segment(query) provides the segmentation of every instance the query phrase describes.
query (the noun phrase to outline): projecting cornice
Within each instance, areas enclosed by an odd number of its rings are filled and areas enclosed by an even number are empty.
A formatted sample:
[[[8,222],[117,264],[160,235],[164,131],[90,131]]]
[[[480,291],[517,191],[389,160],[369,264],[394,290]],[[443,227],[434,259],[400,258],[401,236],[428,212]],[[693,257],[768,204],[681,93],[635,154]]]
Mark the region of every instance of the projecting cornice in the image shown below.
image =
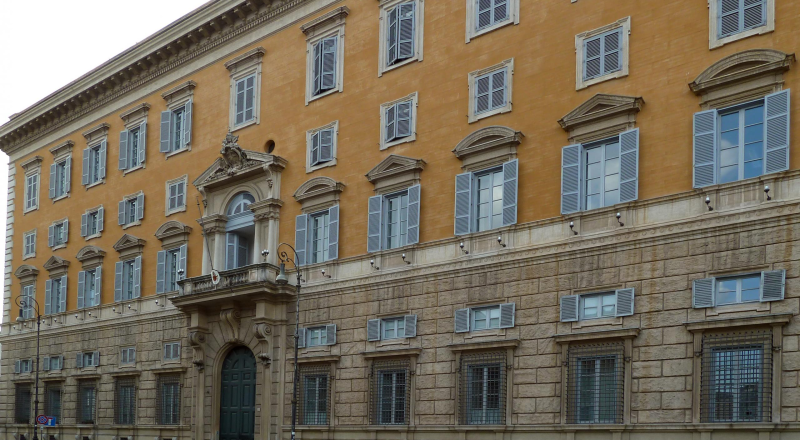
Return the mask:
[[[153,80],[184,65],[209,51],[267,23],[274,21],[311,0],[218,0],[212,1],[190,13],[141,42],[48,96],[26,109],[11,116],[10,121],[0,127],[0,150],[10,155],[23,146],[111,102]]]

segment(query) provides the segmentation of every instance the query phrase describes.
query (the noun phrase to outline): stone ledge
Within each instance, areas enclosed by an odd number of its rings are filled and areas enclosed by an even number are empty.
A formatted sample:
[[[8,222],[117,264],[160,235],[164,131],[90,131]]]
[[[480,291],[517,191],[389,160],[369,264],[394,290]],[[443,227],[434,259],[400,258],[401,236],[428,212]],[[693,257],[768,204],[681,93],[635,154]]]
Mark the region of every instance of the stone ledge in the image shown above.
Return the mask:
[[[508,348],[514,348],[518,347],[520,343],[520,339],[510,339],[506,340],[500,340],[484,341],[452,344],[445,346],[454,352],[470,351],[487,349]]]
[[[627,339],[634,338],[639,334],[640,328],[629,328],[625,329],[604,330],[589,332],[583,332],[568,334],[558,334],[554,336],[555,342],[560,343],[578,342],[581,341],[601,339]]]
[[[338,363],[341,357],[340,355],[323,355],[321,356],[314,356],[302,357],[297,360],[298,364],[313,363]],[[288,362],[294,363],[294,359],[288,359]]]
[[[117,377],[134,376],[138,376],[142,375],[140,370],[131,370],[129,371],[121,371],[115,372],[108,374],[112,377]]]
[[[419,356],[422,350],[421,348],[404,348],[402,349],[380,350],[365,352],[361,352],[365,359],[371,359],[387,357],[406,356]]]
[[[759,316],[753,316],[738,318],[731,318],[689,322],[683,323],[688,331],[693,332],[708,330],[727,328],[751,326],[784,325],[789,323],[793,315],[789,312],[784,314],[774,314]]]
[[[152,368],[148,370],[155,374],[183,373],[189,368],[181,366],[172,366],[170,367]]]

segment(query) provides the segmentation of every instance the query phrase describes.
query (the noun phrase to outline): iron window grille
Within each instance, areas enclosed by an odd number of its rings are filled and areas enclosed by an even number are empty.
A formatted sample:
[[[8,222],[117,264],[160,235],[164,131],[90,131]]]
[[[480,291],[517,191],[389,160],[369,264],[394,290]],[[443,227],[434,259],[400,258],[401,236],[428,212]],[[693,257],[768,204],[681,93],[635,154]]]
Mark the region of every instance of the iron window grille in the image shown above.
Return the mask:
[[[165,375],[158,378],[158,395],[156,401],[157,421],[163,425],[175,425],[180,424],[180,412],[181,390],[180,376],[176,375]]]
[[[325,364],[302,366],[299,373],[300,374],[299,417],[299,424],[304,425],[326,425],[329,423],[330,393],[330,366]]]
[[[134,425],[136,420],[136,381],[132,378],[121,378],[116,381],[115,386],[114,416],[115,424],[124,425]]]
[[[29,424],[31,421],[31,401],[32,397],[31,388],[31,384],[25,383],[27,384],[16,384],[15,395],[15,416],[14,418],[16,423],[20,423]]]
[[[56,424],[61,423],[62,385],[59,383],[45,383],[44,406],[45,415],[56,418]]]
[[[377,361],[373,363],[370,376],[370,393],[371,397],[370,414],[370,423],[377,425],[403,425],[409,423],[410,381],[409,359],[398,359],[396,360]]]
[[[772,381],[772,334],[770,330],[757,331],[711,334],[704,335],[703,340],[701,372],[701,421],[713,423],[724,422],[771,422]]]
[[[622,342],[613,342],[570,346],[568,350],[567,415],[567,423],[574,424],[618,424],[623,423],[624,392],[624,346]]]
[[[459,369],[459,423],[463,425],[498,425],[505,424],[506,401],[506,371],[507,357],[505,352],[487,352],[483,353],[467,354],[462,356]]]
[[[94,424],[95,422],[96,405],[97,397],[97,383],[93,380],[81,380],[78,385],[79,389],[78,398],[79,396],[78,413],[77,420],[79,424]]]

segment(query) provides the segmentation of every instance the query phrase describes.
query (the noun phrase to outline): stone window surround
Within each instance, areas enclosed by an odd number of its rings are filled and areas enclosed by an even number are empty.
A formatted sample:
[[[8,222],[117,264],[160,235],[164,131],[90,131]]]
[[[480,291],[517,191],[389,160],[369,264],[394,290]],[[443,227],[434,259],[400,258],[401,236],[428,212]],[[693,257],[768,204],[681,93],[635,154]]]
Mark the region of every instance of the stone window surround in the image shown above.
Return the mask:
[[[123,234],[123,236],[112,246],[119,254],[119,261],[126,261],[143,255],[143,246],[144,248],[146,241],[138,238],[129,234]]]
[[[170,220],[161,225],[156,232],[155,235],[161,242],[162,249],[165,250],[173,249],[180,246],[188,243],[189,234],[192,232],[192,228],[178,221]]]
[[[90,270],[98,267],[102,265],[106,252],[95,246],[88,245],[84,247],[77,253],[76,258],[82,265],[82,270]]]
[[[258,47],[248,51],[241,55],[223,64],[230,73],[230,97],[229,126],[232,132],[248,126],[260,124],[260,105],[261,87],[262,61],[266,50],[262,47]],[[236,108],[236,81],[255,74],[254,87],[253,119],[238,125],[235,124]]]
[[[25,253],[26,244],[26,240],[28,236],[35,235],[34,242],[38,241],[37,229],[32,229],[23,233],[22,250],[23,248],[23,261],[28,259],[36,257],[36,246],[39,243],[35,243],[33,253],[29,254]]]
[[[173,214],[181,212],[186,212],[188,204],[187,198],[188,188],[188,174],[184,174],[184,175],[174,179],[165,182],[165,218]],[[180,207],[170,210],[169,206],[170,192],[170,186],[177,183],[180,183],[182,180],[184,184],[184,205]]]
[[[64,248],[66,248],[68,243],[66,240],[62,243],[54,246],[50,248],[52,252],[53,251]],[[67,217],[57,220],[53,221],[49,226],[54,226],[62,223],[69,220]],[[69,231],[65,231],[69,236]]]
[[[766,17],[766,21],[765,25],[722,38],[719,38],[718,33],[719,0],[708,0],[709,10],[709,49],[712,50],[726,44],[746,38],[755,35],[760,35],[774,31],[775,27],[775,0],[765,0]]]
[[[75,144],[72,140],[68,140],[48,150],[54,155],[53,162],[55,163],[59,163],[63,161],[72,161],[72,150]],[[51,202],[55,203],[57,201],[71,197],[71,171],[69,180],[67,183],[67,189],[63,195],[53,198]],[[70,168],[72,168],[72,164],[70,162]],[[40,184],[41,186],[41,179]]]
[[[578,330],[583,328],[600,326],[613,325],[621,327],[623,323],[623,317],[608,317],[592,318],[583,320],[579,318],[577,321],[570,322],[572,330]],[[625,288],[624,283],[619,283],[617,284],[604,285],[585,288],[580,288],[572,289],[570,295],[587,296],[613,292],[617,290]],[[633,297],[636,298],[636,292]],[[578,313],[580,317],[580,309]],[[578,307],[580,308],[580,302]]]
[[[477,12],[475,7],[477,3],[476,0],[466,0],[466,23],[465,30],[466,34],[465,39],[465,43],[469,43],[472,39],[500,28],[511,24],[518,25],[520,17],[520,6],[521,0],[508,0],[509,19],[484,29],[476,30],[476,16]]]
[[[305,182],[297,189],[293,195],[296,201],[301,204],[301,210],[303,214],[310,214],[328,209],[333,206],[339,204],[340,193],[344,190],[345,185],[328,177],[315,177]]]
[[[733,313],[749,312],[753,312],[761,314],[769,314],[772,302],[758,302],[750,302],[719,305],[703,309],[707,318],[714,318]],[[764,271],[773,270],[769,265],[760,265],[756,266],[748,266],[731,269],[712,271],[706,272],[706,277],[713,277],[717,278],[728,277],[741,276],[758,273]]]
[[[127,202],[138,197],[139,195],[143,195],[143,191],[141,190],[135,193],[123,196],[122,200],[127,204]],[[142,219],[121,225],[123,230],[127,229],[131,227],[138,226],[142,224]],[[139,208],[137,205],[137,211]]]
[[[628,76],[629,72],[629,41],[631,30],[631,17],[630,16],[617,20],[616,22],[588,31],[575,35],[576,69],[576,90],[580,90],[595,84],[609,80]],[[584,65],[584,52],[583,48],[585,40],[609,31],[621,28],[620,55],[620,69],[614,72],[594,78],[588,80],[584,80],[583,63]]]
[[[773,357],[772,386],[772,397],[771,424],[779,424],[781,420],[782,358],[781,353],[783,338],[783,327],[789,323],[793,315],[789,313],[709,320],[684,323],[685,328],[693,334],[693,351],[695,355],[693,360],[692,409],[692,423],[700,423],[701,374],[703,334],[707,332],[728,332],[751,328],[772,328],[773,351],[777,354]]]
[[[323,126],[308,130],[306,133],[306,172],[307,174],[322,168],[336,165],[337,161],[337,151],[339,128],[339,121],[336,120]],[[331,152],[332,160],[316,165],[311,166],[311,153],[312,141],[311,139],[314,134],[322,130],[328,129],[333,128]]]
[[[21,265],[15,270],[14,274],[19,280],[20,285],[25,286],[31,284],[35,285],[39,272],[39,270],[33,266],[29,265]]]
[[[415,61],[419,62],[423,61],[424,17],[424,0],[379,0],[379,7],[380,11],[379,16],[379,60],[378,77],[389,71],[414,62]],[[415,3],[415,17],[414,41],[415,55],[412,57],[390,66],[387,65],[388,11],[403,3]]]
[[[97,238],[102,236],[102,231],[98,231],[96,234],[90,235],[85,236],[83,240],[88,241],[92,239]],[[84,214],[88,215],[90,213],[98,211],[102,208],[104,209],[103,205],[102,204],[95,207],[85,210]]]
[[[640,328],[626,328],[624,329],[603,330],[565,334],[558,334],[554,336],[554,341],[562,347],[560,355],[562,368],[561,393],[561,421],[562,425],[567,425],[567,406],[568,386],[567,379],[569,375],[567,360],[569,355],[569,345],[573,343],[591,343],[601,340],[623,340],[624,346],[624,366],[623,403],[623,424],[631,424],[632,367],[631,363],[633,346],[633,339],[638,336]],[[609,426],[604,424],[589,424],[589,426]]]
[[[363,352],[365,359],[368,353],[383,353],[388,352],[393,353],[398,350],[403,350],[410,347],[411,340],[415,338],[404,337],[400,338],[384,339],[383,336],[383,324],[384,320],[393,319],[402,319],[407,315],[413,315],[418,316],[409,309],[399,310],[390,312],[378,313],[374,315],[374,319],[377,319],[381,321],[380,339],[376,341],[367,341],[368,346],[377,348],[377,350]],[[384,347],[390,347],[386,350],[379,350]],[[399,347],[404,346],[405,348]]]
[[[161,95],[166,102],[167,106],[165,110],[173,111],[180,107],[185,105],[188,101],[192,100],[197,83],[191,80],[189,80],[165,92]],[[187,151],[191,151],[192,147],[191,142],[184,147],[166,154],[164,156],[166,161],[173,156]],[[192,109],[192,116],[194,119],[194,106]]]
[[[53,255],[45,262],[43,266],[49,273],[48,277],[51,279],[58,278],[62,276],[67,275],[67,271],[71,261]]]
[[[513,92],[514,58],[510,58],[501,62],[485,68],[473,71],[468,74],[468,123],[472,123],[485,118],[499,114],[512,112]],[[496,71],[502,69],[507,69],[506,80],[506,90],[507,102],[505,106],[481,113],[476,116],[474,107],[475,103],[475,81],[477,77]]]
[[[462,170],[472,172],[500,165],[516,158],[517,148],[524,135],[520,132],[504,126],[490,126],[476,130],[460,141],[452,151],[457,158],[462,161]]]
[[[641,110],[645,102],[642,97],[602,94],[596,94],[563,117],[558,122],[562,129],[568,133],[568,144],[585,143],[605,139],[635,128],[636,116]],[[601,106],[601,110],[593,110]]]
[[[328,384],[329,388],[328,393],[329,398],[332,402],[336,395],[336,373],[337,365],[340,360],[340,355],[317,355],[313,356],[304,356],[297,359],[298,366],[300,371],[303,364],[330,364],[330,370]],[[329,407],[328,421],[330,423],[326,425],[305,425],[296,427],[298,431],[304,431],[327,430],[333,427],[335,423],[335,411],[336,405],[332,404]],[[288,359],[288,362],[293,363],[293,359]]]
[[[129,130],[137,128],[143,123],[147,122],[149,111],[151,107],[149,103],[144,102],[121,114],[120,117],[124,123],[125,130]],[[146,168],[146,160],[135,167],[123,170],[123,177],[129,173],[141,169]],[[146,149],[146,142],[145,147]]]
[[[422,348],[401,348],[399,349],[390,349],[370,351],[365,351],[361,353],[367,364],[367,368],[371,371],[374,363],[384,360],[388,360],[400,358],[404,358],[408,359],[408,371],[409,373],[407,385],[408,389],[408,396],[411,396],[408,403],[408,424],[399,426],[391,425],[393,428],[398,427],[401,431],[405,427],[416,425],[415,421],[416,397],[416,369],[418,358],[422,351]],[[367,403],[370,407],[376,404],[373,400],[375,394],[371,393]]]
[[[305,104],[331,94],[343,91],[345,24],[346,18],[350,12],[348,6],[341,6],[321,16],[302,25],[300,29],[306,36],[307,49],[306,76],[306,85]],[[314,73],[313,69],[314,57],[314,45],[320,40],[334,35],[338,35],[336,59],[336,84],[332,89],[315,96],[313,94],[313,87]]]
[[[413,93],[398,99],[380,105],[380,119],[381,123],[380,130],[380,149],[384,150],[403,143],[412,142],[416,140],[417,130],[416,131],[417,122],[418,92],[413,92]],[[387,142],[386,139],[386,112],[387,108],[396,104],[411,101],[411,110],[410,121],[411,135],[406,137]]]
[[[39,201],[41,194],[41,166],[43,158],[37,155],[19,164],[24,169],[24,180],[23,209],[23,215],[33,211],[38,210],[40,205]],[[35,206],[28,208],[26,206],[28,195],[27,177],[38,173],[38,177],[36,202]]]
[[[420,184],[420,174],[424,169],[427,164],[423,159],[416,159],[399,155],[391,154],[366,174],[367,179],[374,185],[374,191],[375,195],[384,195],[403,190],[415,185]]]
[[[91,149],[97,146],[104,141],[106,142],[106,152],[108,148],[108,133],[111,126],[107,123],[102,123],[82,133],[82,136],[87,140],[87,148]],[[88,191],[88,189],[105,183],[106,178],[104,177],[93,183],[84,186]],[[106,153],[106,162],[108,156]],[[108,169],[107,164],[106,165],[106,169]]]
[[[177,339],[161,340],[161,354],[160,358],[161,364],[171,364],[180,363],[182,358],[182,354],[183,348],[182,339]],[[170,344],[169,345],[177,343],[179,348],[179,353],[178,358],[165,358],[164,356],[166,345]]]

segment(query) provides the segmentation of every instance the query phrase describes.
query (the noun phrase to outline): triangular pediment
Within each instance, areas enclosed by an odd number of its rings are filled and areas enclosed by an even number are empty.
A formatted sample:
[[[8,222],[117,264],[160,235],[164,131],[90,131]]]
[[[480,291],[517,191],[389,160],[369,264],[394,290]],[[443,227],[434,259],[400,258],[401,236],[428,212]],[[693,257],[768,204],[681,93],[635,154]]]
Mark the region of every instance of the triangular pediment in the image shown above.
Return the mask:
[[[786,71],[795,60],[795,55],[772,49],[752,49],[732,54],[725,57],[708,67],[689,84],[692,91],[698,94],[710,89],[736,84]]]
[[[120,251],[134,247],[142,246],[147,242],[144,240],[136,237],[129,234],[124,234],[112,247],[119,252]]]
[[[636,113],[640,111],[644,102],[642,98],[622,95],[596,94],[570,112],[558,121],[562,128],[568,131],[575,126],[584,123],[604,118],[615,116],[622,113]]]
[[[382,161],[366,174],[366,176],[370,182],[374,182],[377,179],[384,178],[389,176],[414,170],[422,171],[427,163],[424,160],[411,158],[409,157],[392,154]]]
[[[33,277],[38,276],[39,270],[33,266],[29,265],[21,265],[15,270],[14,274],[17,278],[21,279],[27,277]]]
[[[55,255],[53,255],[45,262],[43,266],[46,270],[51,271],[55,269],[61,269],[61,268],[65,269],[69,266],[70,262],[69,261]]]

